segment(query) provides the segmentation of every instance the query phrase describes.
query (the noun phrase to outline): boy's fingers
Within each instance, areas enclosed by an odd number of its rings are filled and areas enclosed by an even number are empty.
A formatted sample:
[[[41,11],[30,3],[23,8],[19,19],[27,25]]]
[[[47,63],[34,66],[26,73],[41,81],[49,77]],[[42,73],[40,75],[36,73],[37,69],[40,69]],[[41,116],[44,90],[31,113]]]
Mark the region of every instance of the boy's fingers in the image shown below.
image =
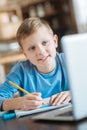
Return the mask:
[[[57,95],[54,95],[50,98],[49,103],[52,105],[55,100],[56,96]]]
[[[55,100],[54,105],[58,105],[62,104],[65,99],[66,101],[66,95],[62,95],[57,99]]]
[[[31,94],[38,96],[39,96],[40,101],[42,101],[42,105],[45,105],[45,103],[41,96],[41,94],[42,93],[38,92],[39,93],[35,92]]]
[[[41,101],[42,100],[41,96],[37,96],[32,94],[30,95],[26,95],[25,99],[26,97],[26,100],[40,100]]]
[[[50,101],[51,105],[60,105],[60,104],[69,102],[71,98],[70,95],[70,93],[68,92],[62,92],[60,93],[55,95],[51,97]]]
[[[62,102],[64,103],[68,103],[71,99],[72,98],[68,97]]]
[[[32,93],[30,94],[25,96],[26,100],[33,100],[38,101],[42,101],[41,93]]]
[[[31,100],[30,102],[29,100],[29,104],[27,101],[27,104],[23,104],[23,105],[22,109],[25,110],[30,110],[38,108],[41,106],[41,102],[37,101],[35,101]]]
[[[38,96],[41,96],[41,94],[42,93],[38,92],[39,93],[35,92],[31,94]]]

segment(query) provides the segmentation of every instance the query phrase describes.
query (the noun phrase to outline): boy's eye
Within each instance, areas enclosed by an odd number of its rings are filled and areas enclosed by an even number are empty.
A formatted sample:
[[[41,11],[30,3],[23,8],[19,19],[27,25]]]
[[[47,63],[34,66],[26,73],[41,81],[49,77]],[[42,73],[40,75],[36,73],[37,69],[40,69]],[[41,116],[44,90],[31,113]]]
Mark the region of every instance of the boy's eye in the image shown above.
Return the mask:
[[[35,47],[33,46],[28,49],[29,50],[35,50]]]
[[[42,44],[45,46],[47,43],[48,45],[48,41],[44,41]]]

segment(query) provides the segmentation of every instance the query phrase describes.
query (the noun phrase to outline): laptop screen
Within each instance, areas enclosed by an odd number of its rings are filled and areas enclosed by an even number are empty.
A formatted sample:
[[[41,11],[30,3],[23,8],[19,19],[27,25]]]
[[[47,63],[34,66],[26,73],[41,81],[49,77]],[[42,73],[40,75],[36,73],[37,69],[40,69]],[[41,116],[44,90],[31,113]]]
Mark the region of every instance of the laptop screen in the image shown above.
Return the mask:
[[[84,34],[75,34],[71,35],[63,36],[61,40],[62,49],[64,53],[65,57],[65,61],[68,75],[69,82],[69,86],[71,91],[72,101],[73,107],[73,111],[75,119],[78,119],[76,120],[83,118],[87,116],[87,101],[86,103],[87,95],[87,33],[82,33]]]

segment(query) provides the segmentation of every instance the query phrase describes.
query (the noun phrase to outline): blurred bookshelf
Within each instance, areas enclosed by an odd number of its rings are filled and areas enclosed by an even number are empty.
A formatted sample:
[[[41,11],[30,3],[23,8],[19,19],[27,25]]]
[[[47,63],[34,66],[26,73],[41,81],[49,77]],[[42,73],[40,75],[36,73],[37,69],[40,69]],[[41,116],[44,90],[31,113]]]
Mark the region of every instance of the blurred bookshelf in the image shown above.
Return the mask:
[[[73,33],[77,31],[76,28],[72,22],[71,15],[71,9],[70,4],[72,0],[4,0],[7,2],[3,4],[5,5],[0,6],[0,40],[1,42],[15,40],[16,36],[16,33],[17,29],[23,20],[29,17],[39,17],[46,20],[51,26],[54,32],[61,36],[68,33]],[[0,0],[0,3],[2,3],[2,0]]]

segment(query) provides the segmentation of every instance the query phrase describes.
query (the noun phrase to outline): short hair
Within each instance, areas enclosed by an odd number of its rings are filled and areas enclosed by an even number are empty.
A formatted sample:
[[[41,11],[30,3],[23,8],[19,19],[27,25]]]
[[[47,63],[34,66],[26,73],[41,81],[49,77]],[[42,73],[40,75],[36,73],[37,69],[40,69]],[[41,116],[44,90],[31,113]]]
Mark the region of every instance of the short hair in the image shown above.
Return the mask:
[[[21,42],[22,40],[26,38],[34,32],[38,30],[38,28],[41,28],[39,27],[45,26],[48,30],[51,35],[53,35],[53,31],[50,26],[47,22],[47,21],[44,20],[37,17],[32,17],[30,18],[26,18],[23,22],[19,27],[17,31],[16,37],[18,42],[21,47],[22,47]]]

